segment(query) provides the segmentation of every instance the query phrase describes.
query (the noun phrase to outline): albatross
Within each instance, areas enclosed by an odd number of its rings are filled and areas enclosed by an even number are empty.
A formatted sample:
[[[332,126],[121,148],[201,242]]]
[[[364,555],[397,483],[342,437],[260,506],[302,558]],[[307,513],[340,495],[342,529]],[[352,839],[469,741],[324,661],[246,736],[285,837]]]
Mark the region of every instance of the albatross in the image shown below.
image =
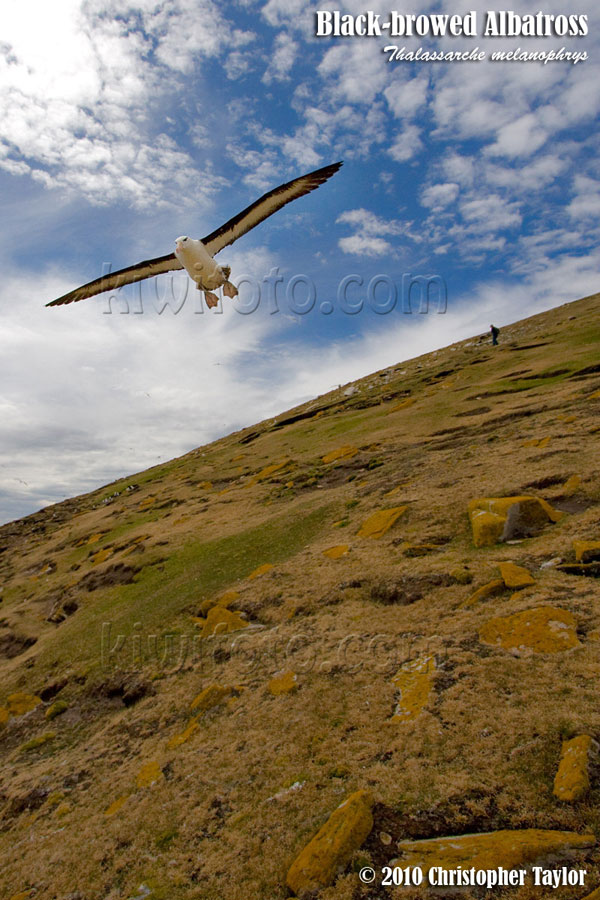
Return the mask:
[[[106,291],[113,291],[126,284],[134,283],[163,273],[184,268],[198,289],[204,292],[207,305],[210,309],[218,304],[218,298],[214,291],[222,286],[225,296],[232,298],[238,294],[237,288],[229,281],[231,270],[229,266],[216,264],[214,256],[288,203],[314,190],[336,173],[342,165],[340,161],[299,177],[268,192],[206,237],[199,239],[181,236],[176,239],[174,252],[102,276],[46,304],[48,306],[60,306],[91,297]]]

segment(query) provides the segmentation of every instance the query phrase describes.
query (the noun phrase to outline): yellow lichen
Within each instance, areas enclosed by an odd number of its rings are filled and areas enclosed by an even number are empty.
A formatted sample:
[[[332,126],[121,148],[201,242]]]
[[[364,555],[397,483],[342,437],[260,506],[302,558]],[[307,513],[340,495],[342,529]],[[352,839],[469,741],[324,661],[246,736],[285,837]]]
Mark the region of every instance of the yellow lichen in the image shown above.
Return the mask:
[[[520,651],[525,650],[541,653],[551,653],[563,651],[580,646],[576,632],[576,622],[572,613],[560,608],[546,606],[527,610],[505,617],[497,617],[484,624],[479,631],[479,636],[482,642],[501,647],[506,650]]]
[[[126,794],[121,796],[111,803],[104,812],[105,817],[109,817],[117,813],[124,805],[128,799],[130,795]]]
[[[349,548],[348,545],[337,545],[323,551],[324,555],[331,559],[336,560],[340,558],[347,553]]]
[[[582,480],[580,475],[574,474],[567,479],[563,486],[563,493],[567,496],[569,496],[576,492],[580,485]]]
[[[145,764],[139,771],[136,777],[136,784],[138,788],[143,788],[152,786],[154,784],[159,782],[164,779],[164,775],[160,766],[156,759]]]
[[[500,573],[506,587],[512,589],[517,590],[535,584],[535,580],[526,568],[517,565],[510,562],[504,562],[499,564]]]
[[[91,556],[91,561],[93,565],[95,565],[104,562],[113,552],[111,548],[104,548],[99,550]]]
[[[554,780],[553,794],[560,800],[571,802],[582,799],[588,792],[590,787],[589,770],[589,757],[593,739],[588,735],[580,735],[563,742],[558,770]]]
[[[10,715],[15,716],[20,716],[35,709],[42,701],[40,697],[22,692],[17,692],[8,696],[7,701],[7,707]]]
[[[179,734],[173,736],[167,743],[167,749],[175,749],[188,741],[199,728],[199,717],[193,717],[184,731]]]
[[[499,498],[478,498],[469,502],[468,511],[472,529],[475,547],[489,546],[499,541],[509,539],[515,529],[520,533],[524,528],[527,532],[538,530],[550,521],[555,523],[562,517],[562,513],[556,510],[541,498],[525,495]]]
[[[297,675],[291,671],[289,671],[275,676],[268,682],[268,689],[271,694],[276,696],[289,693],[297,688]]]
[[[458,866],[480,870],[492,869],[501,866],[507,869],[518,868],[545,858],[573,850],[585,849],[596,843],[593,835],[570,832],[536,829],[511,830],[411,841],[399,841],[398,846],[403,858],[393,861],[390,865],[421,866],[425,875],[432,868],[454,869]]]
[[[411,406],[415,403],[415,399],[410,397],[393,406],[390,411],[393,412],[405,409]]]
[[[600,541],[574,540],[573,545],[575,556],[577,562],[588,563],[594,561],[600,560]]]
[[[261,576],[269,571],[274,568],[273,564],[265,563],[260,565],[247,576],[248,580],[253,580]]]
[[[327,821],[300,853],[288,871],[286,882],[289,889],[298,896],[325,888],[331,884],[339,872],[343,871],[354,853],[363,843],[373,827],[372,807],[374,801],[368,792],[361,790],[349,796],[331,815]]]
[[[364,521],[360,529],[357,533],[359,537],[366,537],[374,539],[380,539],[394,524],[397,520],[406,510],[408,506],[401,506],[387,509],[383,509],[376,512]]]
[[[432,690],[436,667],[433,657],[423,657],[404,664],[392,680],[395,687],[400,693],[400,697],[392,718],[393,722],[406,722],[415,718],[421,713],[428,701]]]
[[[322,463],[328,464],[341,459],[350,459],[358,453],[358,448],[350,445],[346,445],[331,451],[322,457]]]
[[[460,604],[461,607],[466,608],[472,607],[482,600],[500,593],[505,589],[505,582],[501,579],[495,579],[482,586]]]
[[[221,606],[215,606],[209,610],[205,619],[202,624],[201,636],[205,638],[221,634],[226,634],[234,632],[247,627],[249,623],[238,613]]]
[[[191,711],[204,712],[220,704],[231,694],[233,689],[231,687],[218,684],[212,684],[207,687],[196,696],[190,706]]]
[[[250,486],[258,483],[283,470],[291,464],[291,459],[286,459],[281,462],[269,465],[264,468],[249,479],[246,486]]]

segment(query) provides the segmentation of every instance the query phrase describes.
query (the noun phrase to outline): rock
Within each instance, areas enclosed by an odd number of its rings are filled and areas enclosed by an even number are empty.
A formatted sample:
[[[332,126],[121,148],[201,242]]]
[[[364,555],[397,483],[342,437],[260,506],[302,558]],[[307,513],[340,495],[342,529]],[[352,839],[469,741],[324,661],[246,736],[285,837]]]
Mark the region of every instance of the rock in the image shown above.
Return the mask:
[[[56,732],[47,732],[37,736],[22,744],[18,749],[22,752],[28,752],[39,748],[52,741],[56,736]]]
[[[401,506],[387,509],[383,509],[376,512],[364,521],[360,529],[357,533],[359,537],[366,537],[376,539],[380,539],[394,524],[401,515],[407,510],[408,506]]]
[[[570,496],[576,492],[579,487],[581,483],[581,476],[577,474],[574,474],[567,479],[563,486],[563,492],[566,496]]]
[[[275,696],[289,693],[297,688],[297,675],[290,671],[275,676],[270,680],[267,687],[270,693]]]
[[[349,548],[348,545],[338,545],[327,549],[323,551],[323,554],[329,558],[335,560],[340,558],[347,553]]]
[[[118,812],[124,805],[128,799],[130,795],[126,794],[121,796],[111,803],[104,812],[105,817],[110,817]]]
[[[69,708],[69,704],[63,700],[56,700],[45,712],[45,719],[51,720],[62,714]]]
[[[459,605],[463,608],[468,608],[474,606],[480,601],[503,592],[505,588],[505,582],[501,579],[495,579],[482,586],[464,601]]]
[[[291,463],[291,459],[284,459],[283,461],[273,464],[267,466],[250,478],[246,485],[247,486],[254,485],[264,480],[288,467]]]
[[[363,790],[359,790],[348,797],[331,815],[327,821],[301,852],[288,871],[286,883],[289,889],[300,898],[311,892],[318,891],[331,885],[337,875],[345,869],[353,854],[365,841],[373,827],[372,809],[374,801],[370,794]]]
[[[12,895],[8,900],[28,900],[33,897],[33,888],[28,890],[24,890]]]
[[[226,634],[234,632],[247,627],[249,623],[238,613],[219,606],[215,606],[208,611],[207,616],[202,625],[201,637],[205,638],[220,634]]]
[[[112,555],[112,548],[105,548],[99,550],[91,556],[92,565],[96,565],[102,563]]]
[[[590,787],[589,770],[590,754],[594,742],[590,735],[580,735],[563,742],[558,770],[554,780],[553,794],[560,800],[571,802],[582,799],[588,792]]]
[[[478,870],[494,869],[501,866],[507,869],[521,868],[539,861],[590,847],[595,844],[595,837],[591,834],[580,835],[574,832],[533,829],[509,830],[412,841],[398,841],[398,847],[403,856],[391,862],[390,865],[421,866],[425,875],[433,866],[451,870],[461,865],[465,870],[472,867]]]
[[[390,409],[390,412],[393,412],[408,408],[415,403],[415,399],[410,397],[402,401],[397,404]]]
[[[583,900],[600,900],[600,888],[598,888],[584,898],[581,899]]]
[[[248,580],[253,580],[261,576],[275,567],[272,565],[274,564],[266,563],[259,566],[254,570],[247,576]]]
[[[358,452],[358,448],[350,445],[345,445],[328,453],[322,457],[322,463],[328,464],[343,459],[348,459],[354,457]]]
[[[442,546],[438,544],[426,543],[417,544],[408,542],[405,542],[400,545],[400,549],[404,555],[411,558],[424,556],[433,551],[438,551],[442,549]]]
[[[202,602],[199,608],[199,612],[200,616],[205,616],[210,609],[216,606],[227,608],[234,602],[239,599],[240,595],[238,591],[232,589],[225,592],[218,598],[208,598]]]
[[[520,652],[524,650],[540,653],[550,653],[559,652],[581,646],[577,638],[575,617],[569,612],[560,608],[545,606],[527,610],[505,617],[497,617],[484,624],[479,631],[480,640],[484,643],[501,647],[506,650]]]
[[[576,561],[584,564],[589,562],[600,561],[600,541],[574,540],[573,545]]]
[[[7,701],[7,707],[8,711],[11,716],[20,716],[35,709],[42,701],[40,697],[22,692],[17,692],[8,696]]]
[[[499,563],[500,573],[506,587],[517,590],[535,584],[535,580],[527,569],[509,562]]]
[[[422,712],[428,701],[432,691],[436,668],[434,657],[423,657],[404,664],[392,680],[395,687],[400,693],[400,697],[393,714],[391,722],[404,723],[413,720]]]
[[[191,711],[204,712],[222,703],[233,692],[233,688],[219,684],[212,684],[207,687],[199,694],[195,697],[190,706]]]
[[[467,566],[463,565],[464,566],[458,566],[449,571],[449,575],[455,583],[466,585],[472,583],[473,579],[473,575]]]
[[[191,718],[185,730],[182,733],[172,736],[167,743],[167,750],[175,749],[188,741],[199,728],[199,716]]]
[[[136,784],[138,788],[149,787],[163,780],[164,776],[159,764],[155,759],[145,764],[139,771],[136,777]]]
[[[545,500],[531,496],[525,495],[501,498],[478,498],[471,501],[468,506],[468,511],[472,528],[474,543],[476,547],[489,546],[499,542],[521,537],[528,537],[538,533],[548,522],[557,522],[562,517],[562,513],[554,509]]]
[[[598,390],[593,393],[589,395],[588,395],[587,399],[600,399],[600,390]]]
[[[10,713],[7,707],[0,707],[0,725],[4,725],[10,717]]]

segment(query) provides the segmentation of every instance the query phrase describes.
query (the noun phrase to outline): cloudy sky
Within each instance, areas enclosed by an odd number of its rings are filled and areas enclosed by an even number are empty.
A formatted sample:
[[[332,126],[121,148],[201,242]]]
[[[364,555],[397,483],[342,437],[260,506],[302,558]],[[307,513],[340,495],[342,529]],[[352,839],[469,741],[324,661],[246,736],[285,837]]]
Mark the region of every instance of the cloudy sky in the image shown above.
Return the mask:
[[[56,0],[3,0],[0,12],[0,267],[0,523],[152,465],[384,366],[468,336],[598,290],[600,189],[597,126],[600,90],[598,4],[583,0],[570,9],[550,0],[543,12],[587,14],[590,34],[572,38],[316,38],[314,10],[333,9],[356,14],[365,8],[356,0],[309,5],[298,0]],[[46,309],[44,303],[104,272],[172,251],[175,236],[207,234],[269,188],[339,158],[345,166],[326,186],[294,203],[222,253],[241,295],[211,314],[183,275],[169,276],[70,306]],[[583,62],[390,63],[382,48],[391,42],[412,49],[530,49],[588,52]],[[433,276],[448,289],[446,313],[408,311],[405,290],[414,275]],[[450,0],[416,1],[404,13],[461,12]],[[387,16],[390,7],[376,0],[367,7]],[[489,5],[470,3],[481,22]],[[511,9],[522,14],[534,8],[516,0]]]

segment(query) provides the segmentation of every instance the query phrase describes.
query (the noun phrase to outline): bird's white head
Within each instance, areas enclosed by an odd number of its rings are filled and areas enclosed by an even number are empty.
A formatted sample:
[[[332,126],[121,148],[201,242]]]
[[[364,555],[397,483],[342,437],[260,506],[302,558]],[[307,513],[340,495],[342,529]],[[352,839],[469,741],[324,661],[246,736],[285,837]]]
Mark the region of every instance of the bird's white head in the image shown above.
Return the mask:
[[[190,240],[188,236],[179,236],[175,241],[175,251],[176,253],[185,247],[186,243]]]

